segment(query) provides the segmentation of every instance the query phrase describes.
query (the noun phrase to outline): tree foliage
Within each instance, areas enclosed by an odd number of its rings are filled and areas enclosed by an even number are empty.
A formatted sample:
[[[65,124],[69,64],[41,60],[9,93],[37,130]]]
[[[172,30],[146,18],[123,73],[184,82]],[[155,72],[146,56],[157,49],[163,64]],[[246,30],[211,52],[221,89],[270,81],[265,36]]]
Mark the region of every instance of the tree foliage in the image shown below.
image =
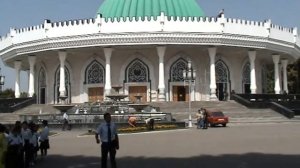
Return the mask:
[[[0,98],[15,98],[14,89],[13,91],[10,87],[10,89],[2,90],[4,91],[0,92]]]
[[[287,69],[288,75],[288,85],[289,93],[300,93],[300,59],[298,59],[298,60],[294,62],[295,63],[289,65]]]

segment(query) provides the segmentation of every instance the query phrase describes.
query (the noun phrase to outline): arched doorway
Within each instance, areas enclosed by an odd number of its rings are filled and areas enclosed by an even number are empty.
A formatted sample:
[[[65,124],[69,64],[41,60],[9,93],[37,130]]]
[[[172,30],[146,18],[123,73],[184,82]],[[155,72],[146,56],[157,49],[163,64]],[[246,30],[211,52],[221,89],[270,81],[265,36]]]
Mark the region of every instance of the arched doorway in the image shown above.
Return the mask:
[[[45,104],[46,102],[46,76],[45,69],[42,67],[39,72],[38,79],[38,103],[41,104]]]
[[[219,60],[215,62],[216,78],[216,84],[217,88],[216,91],[216,95],[220,101],[224,101],[228,100],[229,92],[229,82],[230,76],[229,71],[227,66],[224,62],[223,60]]]
[[[181,58],[180,58],[177,60],[171,65],[169,75],[170,75],[169,80],[169,82],[171,86],[172,92],[171,91],[172,97],[171,101],[189,101],[189,90],[188,86],[184,86],[184,83],[183,70],[187,69],[187,62],[185,59]]]
[[[125,83],[127,83],[128,87],[128,93],[129,101],[136,102],[138,101],[143,102],[147,102],[147,93],[149,89],[148,87],[151,82],[149,72],[149,67],[141,60],[137,58],[136,58],[126,67],[125,74],[126,80],[125,78]],[[140,98],[137,97],[141,96],[140,97]]]
[[[85,71],[85,81],[84,83],[88,89],[87,91],[88,93],[88,101],[90,102],[94,102],[103,101],[104,88],[103,88],[105,76],[105,69],[103,65],[101,64],[96,60],[94,60],[88,65]],[[101,84],[103,85],[100,85]]]

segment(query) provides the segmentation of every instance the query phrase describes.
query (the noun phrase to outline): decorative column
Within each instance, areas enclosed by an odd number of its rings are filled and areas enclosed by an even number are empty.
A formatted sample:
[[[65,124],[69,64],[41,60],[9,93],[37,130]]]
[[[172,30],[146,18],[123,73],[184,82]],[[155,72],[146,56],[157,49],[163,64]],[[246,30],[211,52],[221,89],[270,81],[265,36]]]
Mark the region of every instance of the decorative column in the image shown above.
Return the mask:
[[[20,73],[21,63],[23,62],[19,61],[15,61],[14,64],[15,69],[16,73],[15,89],[15,98],[20,98]]]
[[[215,63],[216,49],[218,48],[214,47],[209,47],[211,48],[208,48],[210,59],[210,99],[211,101],[215,101],[218,100],[216,94],[216,86],[215,69]]]
[[[255,65],[256,51],[248,51],[248,54],[250,62],[250,79],[251,85],[250,83],[251,94],[256,94],[257,87],[256,84],[256,76]]]
[[[104,96],[105,96],[111,93],[111,88],[112,90],[111,83],[111,57],[113,50],[112,48],[104,48],[104,53],[106,60],[105,73],[106,71],[105,78],[105,89],[104,87],[105,91]]]
[[[67,52],[65,51],[60,51],[58,52],[60,63],[60,80],[59,95],[61,97],[66,97],[66,93],[65,80],[65,61],[67,56]]]
[[[274,74],[275,86],[274,88],[275,94],[280,94],[281,89],[280,88],[279,73],[279,65],[278,65],[279,63],[280,55],[274,54],[272,56],[274,64]]]
[[[159,101],[165,101],[165,87],[164,70],[164,58],[166,47],[164,46],[160,46],[156,47],[159,58],[159,83],[158,85],[159,93],[158,95]]]
[[[288,60],[287,59],[283,59],[282,61],[281,59],[281,62],[283,70],[283,91],[286,93],[288,93],[288,89],[287,76],[287,70]]]
[[[34,93],[35,93],[34,88],[35,88],[34,85],[35,81],[34,83],[35,79],[34,81],[34,68],[36,60],[36,57],[34,56],[29,56],[28,59],[30,67],[29,74],[29,87],[28,94],[29,92],[29,97],[33,97]]]

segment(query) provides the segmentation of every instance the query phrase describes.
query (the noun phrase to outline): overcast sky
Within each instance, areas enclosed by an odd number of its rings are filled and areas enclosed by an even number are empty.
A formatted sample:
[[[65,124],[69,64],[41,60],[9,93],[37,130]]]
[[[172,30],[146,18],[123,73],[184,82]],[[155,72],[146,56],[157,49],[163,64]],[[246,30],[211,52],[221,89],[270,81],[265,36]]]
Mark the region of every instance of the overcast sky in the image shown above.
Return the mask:
[[[0,37],[8,33],[10,27],[20,28],[42,24],[46,18],[54,21],[59,21],[90,18],[94,17],[98,8],[102,1],[103,0],[1,0],[0,5]],[[216,16],[221,9],[225,9],[225,17],[236,18],[257,21],[262,21],[267,19],[271,19],[272,23],[287,27],[300,27],[300,0],[197,0],[205,13],[206,16]],[[5,67],[0,60],[1,73],[6,77],[4,88],[14,88],[15,78],[15,72],[13,69]],[[23,72],[21,75],[21,91],[27,92],[28,88],[27,72]]]

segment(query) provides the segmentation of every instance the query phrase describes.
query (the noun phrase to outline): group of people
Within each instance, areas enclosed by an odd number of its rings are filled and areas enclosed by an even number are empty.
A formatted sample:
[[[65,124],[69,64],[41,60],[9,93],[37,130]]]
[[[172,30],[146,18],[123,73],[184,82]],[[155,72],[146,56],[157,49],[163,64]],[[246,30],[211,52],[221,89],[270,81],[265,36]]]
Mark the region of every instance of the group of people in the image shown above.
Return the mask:
[[[196,114],[197,124],[197,128],[200,129],[207,129],[208,127],[208,117],[207,112],[205,108],[200,108]]]
[[[0,124],[0,168],[28,168],[36,164],[37,156],[39,149],[41,153],[41,157],[47,156],[47,151],[50,147],[49,142],[49,131],[48,124],[47,120],[42,120],[42,129],[39,129],[38,125],[33,122],[28,123],[25,121],[21,123],[20,121],[16,121],[14,125],[11,129],[7,129],[3,124]],[[117,166],[115,157],[116,153],[119,148],[119,141],[117,129],[115,123],[112,122],[110,113],[104,113],[104,122],[97,127],[95,135],[96,143],[101,143],[101,168],[107,168],[107,163],[108,153],[110,160],[110,164],[112,168],[116,168]],[[153,129],[154,119],[150,119],[146,121],[150,125],[150,129]],[[135,125],[136,123],[132,124]]]
[[[48,139],[49,133],[48,123],[45,119],[42,122],[42,127],[40,130],[38,125],[33,122],[29,122],[25,121],[21,122],[17,120],[11,129],[7,129],[5,125],[0,124],[0,168],[28,168],[36,164],[37,158],[37,154],[40,149],[42,158],[47,155],[47,151],[49,148],[49,137]]]

